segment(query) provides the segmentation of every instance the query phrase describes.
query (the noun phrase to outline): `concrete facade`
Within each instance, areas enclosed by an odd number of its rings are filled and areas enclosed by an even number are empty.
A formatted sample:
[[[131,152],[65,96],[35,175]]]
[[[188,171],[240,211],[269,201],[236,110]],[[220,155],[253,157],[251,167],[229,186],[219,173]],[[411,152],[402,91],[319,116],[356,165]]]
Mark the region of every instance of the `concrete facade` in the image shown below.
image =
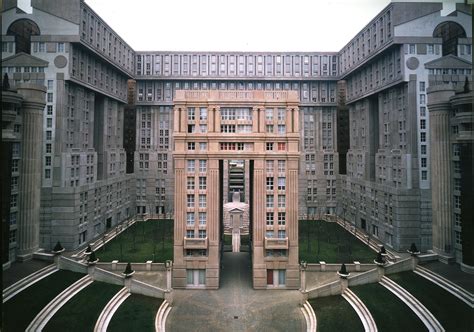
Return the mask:
[[[119,36],[82,0],[57,0],[53,7],[48,1],[34,0],[32,15],[15,9],[15,1],[4,1],[2,11],[2,72],[9,74],[11,84],[34,81],[46,87],[46,104],[43,113],[40,220],[39,246],[49,250],[59,239],[67,249],[74,249],[101,235],[106,229],[132,216],[151,218],[166,214],[177,218],[175,196],[178,191],[174,154],[176,145],[176,106],[182,93],[276,94],[283,93],[296,94],[298,100],[299,158],[295,167],[297,179],[297,214],[299,218],[329,213],[344,218],[396,250],[405,250],[413,241],[424,251],[433,248],[432,236],[438,240],[438,228],[432,225],[432,180],[433,174],[430,141],[430,114],[426,91],[434,82],[463,81],[466,76],[472,78],[472,24],[471,7],[461,3],[443,8],[442,3],[390,3],[338,52],[136,52]],[[32,57],[24,58],[11,27],[24,18],[38,32],[31,35],[27,45]],[[443,26],[448,22],[462,29],[450,42],[443,39]],[[436,60],[448,57],[457,61],[455,67],[443,68]],[[235,133],[239,140],[251,132]],[[17,246],[13,245],[11,258],[16,256]],[[209,167],[218,168],[214,161],[209,160]],[[209,286],[215,287],[218,282],[209,280]],[[278,134],[278,122],[272,129]]]

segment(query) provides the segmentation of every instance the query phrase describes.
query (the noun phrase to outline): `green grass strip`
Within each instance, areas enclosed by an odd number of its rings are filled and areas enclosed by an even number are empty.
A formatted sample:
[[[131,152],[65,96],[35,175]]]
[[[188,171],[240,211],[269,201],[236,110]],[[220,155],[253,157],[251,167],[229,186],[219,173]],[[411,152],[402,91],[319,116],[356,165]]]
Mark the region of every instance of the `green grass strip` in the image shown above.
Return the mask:
[[[324,260],[327,263],[351,263],[354,261],[358,261],[362,263],[372,263],[376,257],[376,253],[352,234],[336,223],[314,220],[299,220],[299,258],[310,263],[317,263]]]
[[[93,331],[94,327],[99,316],[103,309],[110,300],[123,286],[114,285],[96,281],[82,290],[66,303],[59,310],[46,325],[43,331],[89,331]]]
[[[43,308],[45,306],[65,289],[76,281],[83,277],[84,274],[60,270],[30,286],[3,304],[3,331],[24,331],[30,323]]]
[[[410,271],[404,272],[387,276],[404,288],[419,300],[437,319],[445,329],[447,331],[474,331],[474,310],[450,293],[428,280]]]
[[[159,308],[163,301],[164,300],[135,294],[132,294],[125,300],[115,313],[110,322],[107,331],[138,331],[142,332],[149,331],[155,331],[155,317]]]
[[[343,297],[338,295],[339,296],[332,296],[310,299],[309,302],[315,311],[317,322],[317,331],[323,332],[328,331],[364,331],[363,325],[356,312],[351,306]]]
[[[397,297],[384,287],[377,283],[352,287],[350,288],[364,303],[372,315],[379,331],[389,332],[390,331],[399,332],[418,331],[428,331],[423,323],[410,308]]]
[[[173,244],[174,224],[173,220],[149,220],[142,222],[137,222],[122,233],[106,244],[101,248],[97,250],[96,254],[101,262],[109,262],[113,260],[118,260],[122,262],[138,262],[143,263],[149,260],[156,262],[163,262],[173,259]]]

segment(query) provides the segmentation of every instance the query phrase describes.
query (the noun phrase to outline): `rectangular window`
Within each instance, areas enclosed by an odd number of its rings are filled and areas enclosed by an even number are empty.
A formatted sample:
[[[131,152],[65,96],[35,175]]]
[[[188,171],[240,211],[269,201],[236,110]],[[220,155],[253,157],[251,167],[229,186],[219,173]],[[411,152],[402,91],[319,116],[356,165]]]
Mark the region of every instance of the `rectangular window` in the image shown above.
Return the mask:
[[[284,160],[278,160],[278,172],[280,173],[284,173],[286,170],[286,161]]]
[[[421,108],[420,106],[420,116],[425,117],[426,115],[426,107],[422,106]]]
[[[266,189],[269,190],[273,190],[274,188],[274,178],[272,177],[267,177],[266,180]]]
[[[286,238],[286,231],[284,230],[279,230],[278,233],[278,238],[282,239]]]
[[[286,126],[284,125],[278,125],[278,134],[280,134],[281,135],[286,133]]]
[[[195,109],[193,108],[188,108],[187,113],[188,117],[188,121],[194,121],[195,119]]]
[[[207,216],[206,212],[199,212],[199,225],[206,225]]]
[[[285,225],[286,223],[286,212],[278,212],[278,225]]]
[[[426,155],[427,153],[427,146],[425,145],[421,145],[421,153],[422,155]]]
[[[188,238],[192,238],[196,237],[193,235],[195,235],[194,230],[187,230],[186,233],[186,237]]]
[[[200,121],[206,121],[207,119],[207,108],[200,108]]]
[[[47,83],[47,88],[48,90],[52,90],[53,88],[53,80],[48,80]]]
[[[266,163],[266,172],[269,173],[273,173],[274,171],[274,161],[272,160],[267,160]]]
[[[285,151],[286,149],[286,143],[284,142],[279,142],[278,141],[277,146],[278,151]]]
[[[195,172],[195,160],[187,160],[187,172]]]
[[[52,145],[51,143],[47,143],[46,146],[46,153],[51,153],[52,151]]]
[[[47,93],[47,102],[52,103],[53,101],[53,93]]]
[[[206,230],[199,230],[199,238],[206,238],[207,234],[206,235]]]
[[[266,145],[266,151],[273,151],[274,147],[274,143],[270,142],[267,142]]]
[[[281,208],[285,208],[286,206],[286,199],[285,195],[278,195],[278,207]]]
[[[422,142],[426,142],[426,132],[421,132],[420,135],[420,141]]]
[[[199,207],[201,208],[205,208],[207,205],[206,195],[202,194],[200,194],[199,197]]]
[[[273,208],[274,206],[274,199],[273,195],[267,195],[266,198],[266,207],[269,208]]]
[[[286,188],[286,178],[284,177],[278,177],[278,190],[285,190]]]
[[[266,225],[269,226],[273,225],[273,222],[274,216],[273,212],[267,212],[266,215]]]
[[[421,119],[420,122],[420,129],[426,129],[426,121],[425,119]]]
[[[266,121],[273,121],[273,109],[266,109],[265,112],[265,117]]]
[[[200,142],[199,145],[200,150],[202,151],[206,151],[207,149],[207,143],[205,142]]]
[[[195,200],[194,195],[195,194],[188,194],[187,197],[187,207],[190,208],[194,207]]]
[[[419,88],[420,92],[425,92],[425,83],[424,81],[420,81],[419,84]]]
[[[64,52],[65,50],[65,43],[61,42],[60,42],[58,43],[57,44],[57,52]]]
[[[195,150],[195,142],[188,142],[187,145],[187,149],[191,151],[194,150]]]
[[[207,188],[207,181],[206,177],[199,177],[199,190],[206,190]]]
[[[281,121],[285,121],[286,110],[284,109],[278,109],[278,120]]]
[[[194,190],[195,188],[195,181],[194,177],[188,177],[187,180],[187,190]]]
[[[269,133],[274,133],[274,125],[266,125],[266,132]]]
[[[427,180],[427,171],[425,170],[424,169],[421,173],[421,179],[423,180]]]
[[[194,226],[195,222],[195,216],[194,212],[188,212],[187,215],[187,226]]]

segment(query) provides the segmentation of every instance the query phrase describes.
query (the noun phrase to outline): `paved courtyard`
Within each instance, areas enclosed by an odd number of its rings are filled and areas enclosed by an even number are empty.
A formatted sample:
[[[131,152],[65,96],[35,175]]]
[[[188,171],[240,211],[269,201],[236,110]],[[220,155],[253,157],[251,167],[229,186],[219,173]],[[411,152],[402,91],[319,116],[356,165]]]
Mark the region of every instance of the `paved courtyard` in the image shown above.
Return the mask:
[[[299,305],[302,294],[296,290],[254,290],[252,286],[250,257],[248,253],[224,253],[223,260],[224,267],[221,271],[221,286],[219,290],[175,290],[173,307],[167,320],[166,329],[172,331],[301,331],[306,329],[306,324]]]

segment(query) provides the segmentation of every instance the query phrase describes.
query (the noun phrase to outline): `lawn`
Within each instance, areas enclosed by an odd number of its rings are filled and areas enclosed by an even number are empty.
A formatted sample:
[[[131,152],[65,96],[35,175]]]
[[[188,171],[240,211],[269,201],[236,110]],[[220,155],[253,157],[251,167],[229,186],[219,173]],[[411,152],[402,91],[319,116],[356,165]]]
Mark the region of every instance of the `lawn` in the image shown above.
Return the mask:
[[[83,274],[60,270],[32,285],[3,304],[3,327],[4,331],[24,331],[29,324],[44,307],[60,293],[69,286],[84,276]]]
[[[317,331],[325,332],[326,331],[364,331],[363,325],[354,309],[351,306],[342,296],[338,295],[339,296],[332,296],[310,299],[309,302],[315,311],[317,323]]]
[[[406,332],[411,331],[428,331],[423,323],[410,308],[397,297],[384,287],[377,283],[358,286],[352,287],[350,288],[364,303],[372,315],[374,319],[379,331],[392,331],[397,332],[402,331]]]
[[[123,286],[114,285],[95,281],[77,294],[63,306],[56,313],[46,325],[43,331],[93,331],[94,327],[99,316],[103,309],[110,300]]]
[[[97,251],[96,254],[101,262],[108,262],[114,260],[118,260],[124,262],[144,262],[151,260],[154,262],[163,262],[173,259],[173,220],[152,220],[137,222]]]
[[[474,311],[463,302],[451,294],[435,284],[412,272],[409,271],[387,276],[404,288],[419,300],[437,319],[445,329],[447,331],[474,331]]]
[[[122,304],[115,313],[110,322],[107,331],[155,331],[155,317],[160,306],[164,300],[135,294],[131,294]]]
[[[299,220],[299,258],[310,263],[316,263],[323,260],[327,263],[351,263],[354,261],[358,261],[362,263],[372,263],[376,257],[376,253],[366,245],[359,240],[352,234],[336,223],[314,220]]]

